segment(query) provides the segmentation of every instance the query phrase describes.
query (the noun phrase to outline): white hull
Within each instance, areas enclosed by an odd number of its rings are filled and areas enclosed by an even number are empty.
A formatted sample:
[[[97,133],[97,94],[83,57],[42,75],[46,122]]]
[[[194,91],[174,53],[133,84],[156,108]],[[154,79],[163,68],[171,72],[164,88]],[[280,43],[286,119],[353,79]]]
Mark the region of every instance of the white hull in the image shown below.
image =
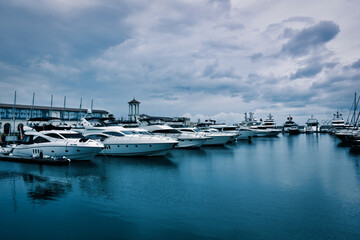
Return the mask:
[[[69,159],[75,161],[88,161],[93,159],[95,155],[101,151],[101,148],[81,146],[67,146],[69,147],[53,145],[52,143],[45,145],[46,143],[39,146],[38,144],[28,145],[19,145],[15,147],[12,153],[15,156],[29,157],[35,155],[39,155],[41,151],[43,155],[53,157],[60,157],[64,156]]]
[[[317,126],[306,126],[305,128],[305,132],[308,133],[320,132],[319,131],[319,127]]]
[[[254,137],[273,137],[278,136],[281,132],[280,130],[270,129],[252,129]]]
[[[176,146],[176,148],[198,148],[202,146],[207,140],[207,138],[202,138],[184,139],[178,138],[179,143]]]
[[[211,139],[206,140],[203,146],[218,145],[224,145],[228,142],[232,140],[233,137],[228,135],[208,135]]]
[[[253,131],[249,130],[241,130],[239,131],[240,135],[236,137],[236,140],[247,140],[251,139],[254,135]]]
[[[106,144],[108,143],[104,142],[105,148],[99,154],[105,155],[118,156],[162,156],[167,155],[165,154],[177,144],[172,142],[166,143],[139,143],[135,144],[131,143],[126,144],[122,143],[116,144],[117,143],[110,144]]]

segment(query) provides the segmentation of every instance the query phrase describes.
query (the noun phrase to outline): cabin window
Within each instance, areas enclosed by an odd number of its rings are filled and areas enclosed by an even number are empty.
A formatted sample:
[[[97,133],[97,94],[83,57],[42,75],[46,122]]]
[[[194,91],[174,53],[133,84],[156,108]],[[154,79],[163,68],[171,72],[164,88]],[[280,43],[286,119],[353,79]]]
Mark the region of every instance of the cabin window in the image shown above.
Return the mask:
[[[33,142],[36,143],[43,143],[50,142],[50,141],[42,137],[39,136],[35,138]]]
[[[32,144],[33,142],[33,136],[31,135],[27,136],[25,136],[21,142],[21,144]]]
[[[93,140],[98,140],[103,141],[107,138],[108,138],[106,135],[94,134],[90,135],[87,135],[86,137]]]
[[[83,135],[79,133],[63,133],[61,134],[64,138],[71,139],[79,139],[83,138]]]

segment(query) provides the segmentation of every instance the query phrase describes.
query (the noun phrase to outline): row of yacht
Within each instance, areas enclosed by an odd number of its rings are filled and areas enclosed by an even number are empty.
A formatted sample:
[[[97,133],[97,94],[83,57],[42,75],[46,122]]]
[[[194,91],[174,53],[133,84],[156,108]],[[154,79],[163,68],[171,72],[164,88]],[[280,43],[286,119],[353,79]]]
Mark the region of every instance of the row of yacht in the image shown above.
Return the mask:
[[[173,148],[199,148],[203,146],[221,145],[241,140],[249,140],[253,137],[272,137],[277,136],[281,133],[297,134],[301,132],[297,124],[290,115],[282,127],[277,127],[273,117],[270,113],[265,121],[258,121],[251,112],[248,117],[245,113],[245,120],[239,124],[231,126],[217,123],[213,120],[208,120],[203,123],[199,123],[196,127],[170,126],[164,123],[140,123],[135,126],[124,125],[112,122],[107,119],[91,118],[83,118],[79,124],[71,127],[62,125],[60,120],[55,118],[41,119],[30,119],[24,130],[24,134],[21,142],[0,148],[0,154],[9,156],[41,158],[48,157],[64,157],[73,160],[92,160],[95,155],[118,156],[163,156]],[[334,115],[333,124],[334,134],[346,143],[360,144],[360,134],[357,128],[347,128],[339,113]],[[319,131],[319,121],[311,115],[302,132],[310,133]]]
[[[41,126],[34,124],[24,127],[24,135],[22,141],[15,144],[11,144],[0,149],[1,154],[10,157],[31,157],[35,158],[58,157],[65,157],[72,160],[80,161],[93,159],[95,155],[118,156],[163,156],[170,150],[176,148],[198,148],[202,146],[220,145],[224,145],[229,142],[236,141],[242,135],[237,131],[231,132],[227,132],[212,128],[201,129],[193,127],[176,128],[176,129],[164,124],[146,125],[139,127],[128,127],[116,124],[111,124],[105,123],[102,119],[92,118],[84,118],[79,125],[70,129],[67,127],[63,127],[51,123]]]

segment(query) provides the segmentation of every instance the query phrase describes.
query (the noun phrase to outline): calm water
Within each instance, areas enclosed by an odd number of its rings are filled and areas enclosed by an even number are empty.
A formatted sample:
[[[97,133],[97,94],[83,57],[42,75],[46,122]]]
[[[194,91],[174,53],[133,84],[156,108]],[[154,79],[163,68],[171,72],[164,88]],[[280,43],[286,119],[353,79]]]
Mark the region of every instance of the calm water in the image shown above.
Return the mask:
[[[332,136],[319,134],[305,135],[295,136],[282,136],[275,138],[256,138],[252,143],[242,142],[221,147],[211,147],[194,150],[174,150],[165,158],[120,158],[98,157],[93,162],[83,163],[72,163],[68,166],[44,166],[27,164],[0,162],[0,239],[207,239],[360,239],[360,154],[352,153],[349,148],[341,145],[339,140]]]

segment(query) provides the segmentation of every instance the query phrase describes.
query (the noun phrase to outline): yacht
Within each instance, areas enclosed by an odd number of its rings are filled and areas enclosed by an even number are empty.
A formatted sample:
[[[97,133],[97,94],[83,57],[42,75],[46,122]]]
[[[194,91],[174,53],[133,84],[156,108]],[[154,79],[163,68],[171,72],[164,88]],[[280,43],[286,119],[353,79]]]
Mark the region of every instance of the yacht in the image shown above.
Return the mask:
[[[267,116],[269,117],[264,121],[262,125],[267,128],[276,129],[276,124],[272,114],[271,113]]]
[[[293,127],[293,130],[295,130],[297,126],[298,129],[298,125],[293,121],[293,118],[290,114],[287,118],[287,121],[284,123],[283,128],[283,132],[288,133],[289,133],[290,128]]]
[[[340,114],[337,110],[336,115],[335,113],[331,122],[332,131],[335,132],[338,130],[346,128],[345,127],[345,122],[343,118],[342,119],[342,114]]]
[[[126,128],[119,125],[108,126],[100,119],[93,118],[89,119],[83,119],[82,122],[83,129],[77,129],[80,131],[88,138],[101,142],[105,147],[99,154],[105,155],[122,156],[164,156],[167,152],[175,147],[179,143],[174,139],[166,137],[161,137],[150,134],[147,130],[138,128]]]
[[[71,160],[77,161],[92,160],[96,154],[100,152],[104,148],[103,144],[86,138],[78,132],[65,130],[50,130],[46,131],[26,131],[23,140],[19,143],[15,145],[12,145],[9,153],[14,156],[23,157],[39,157],[41,158],[46,156],[53,157],[65,157]]]
[[[221,132],[233,134],[234,135],[232,139],[230,140],[236,140],[234,141],[241,140],[251,140],[251,139],[253,136],[253,132],[248,129],[244,128],[240,128],[237,126],[230,126],[223,124],[216,124],[210,126],[211,128],[216,129]]]
[[[341,140],[344,143],[350,144],[354,142],[354,140],[360,136],[360,130],[358,129],[352,128],[354,129],[342,129],[338,130],[335,132],[335,136]]]
[[[166,155],[168,151],[174,148],[178,143],[176,140],[169,138],[154,136],[155,135],[142,134],[132,131],[106,130],[102,132],[90,133],[85,134],[86,137],[103,143],[105,147],[99,154],[103,155],[118,156],[162,156]]]
[[[274,137],[278,136],[281,132],[281,130],[276,129],[268,128],[262,125],[258,125],[260,126],[251,126],[249,129],[253,132],[253,136],[256,137]]]
[[[300,134],[300,130],[297,124],[296,125],[292,125],[288,130],[288,133],[291,135],[295,135]]]
[[[210,128],[206,129],[190,128],[181,128],[179,129],[181,132],[185,132],[190,133],[190,132],[200,134],[206,137],[207,137],[207,139],[204,143],[203,146],[204,146],[224,145],[233,139],[234,135],[233,133],[227,133],[218,131],[220,130]]]
[[[257,120],[254,116],[254,113],[250,112],[249,113],[249,118],[246,112],[245,115],[245,120],[240,123],[240,125],[245,127],[258,126],[262,124],[262,121],[261,120]]]
[[[151,133],[159,136],[163,136],[172,138],[179,142],[177,146],[176,144],[176,148],[197,148],[202,146],[202,145],[210,138],[204,135],[206,134],[201,134],[190,132],[182,132],[179,127],[179,129],[176,129],[171,127],[167,125],[159,124],[155,124],[157,125],[153,125],[143,126],[142,128],[149,131]]]
[[[312,115],[307,121],[305,127],[305,131],[306,133],[310,133],[319,132],[319,121]]]
[[[251,111],[249,114],[249,118],[247,117],[247,113],[245,113],[245,121],[243,121],[240,125],[240,130],[243,131],[251,131],[253,137],[271,137],[278,136],[278,135],[281,131],[277,129],[276,130],[276,125],[272,115],[270,113],[267,119],[263,123],[261,119],[260,121],[255,118],[254,119],[254,115]]]

